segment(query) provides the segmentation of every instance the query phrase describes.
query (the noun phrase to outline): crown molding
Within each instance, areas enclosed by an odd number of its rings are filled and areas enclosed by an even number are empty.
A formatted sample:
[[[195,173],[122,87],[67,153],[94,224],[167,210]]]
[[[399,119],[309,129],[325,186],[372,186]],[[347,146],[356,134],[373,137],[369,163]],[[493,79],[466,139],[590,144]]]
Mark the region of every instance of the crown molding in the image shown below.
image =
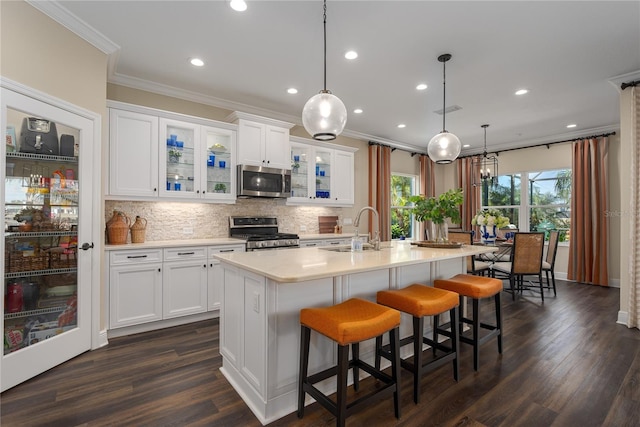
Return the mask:
[[[621,87],[622,83],[628,83],[628,82],[640,80],[640,70],[628,73],[610,78],[608,81],[610,83],[615,87],[618,92],[622,92]]]
[[[79,18],[71,13],[56,1],[46,1],[26,0],[27,3],[74,33],[104,53],[108,55],[114,54],[120,50],[120,46],[114,43],[108,38]]]

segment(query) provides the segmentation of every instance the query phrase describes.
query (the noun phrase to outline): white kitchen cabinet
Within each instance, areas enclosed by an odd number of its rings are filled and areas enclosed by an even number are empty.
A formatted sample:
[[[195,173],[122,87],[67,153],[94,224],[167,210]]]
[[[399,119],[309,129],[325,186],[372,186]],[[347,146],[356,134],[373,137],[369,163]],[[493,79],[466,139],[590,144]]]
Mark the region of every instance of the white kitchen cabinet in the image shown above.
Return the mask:
[[[115,102],[110,102],[110,169],[108,199],[198,201],[233,203],[236,197],[235,175],[236,125]]]
[[[162,306],[163,297],[162,280],[162,249],[152,250],[125,250],[111,252],[110,257],[109,288],[109,325],[111,329],[140,324],[163,319]]]
[[[238,141],[237,154],[238,164],[287,169],[291,169],[289,130],[293,124],[239,112],[234,112],[225,119],[238,124]]]
[[[201,313],[207,311],[207,247],[181,247],[164,249],[164,262],[162,283],[163,287],[163,319],[167,319],[192,314]]]
[[[292,167],[291,177],[292,181],[292,197],[288,198],[287,203],[293,205],[353,206],[354,202],[354,153],[357,149],[316,141],[311,141],[303,138],[291,137],[291,152],[290,159]]]
[[[208,276],[207,280],[208,288],[208,311],[220,310],[221,292],[221,288],[223,280],[223,271],[220,265],[220,261],[214,257],[214,254],[220,253],[239,252],[245,252],[245,244],[235,245],[213,246],[208,248]]]
[[[109,194],[116,196],[129,196],[158,197],[158,117],[131,111],[109,109],[110,130],[109,137]]]

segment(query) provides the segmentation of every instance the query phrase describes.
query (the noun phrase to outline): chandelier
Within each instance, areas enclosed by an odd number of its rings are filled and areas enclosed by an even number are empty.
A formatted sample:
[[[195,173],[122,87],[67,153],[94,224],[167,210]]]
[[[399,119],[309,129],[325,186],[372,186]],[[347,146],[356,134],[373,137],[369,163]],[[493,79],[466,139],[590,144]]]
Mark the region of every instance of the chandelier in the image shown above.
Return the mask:
[[[324,88],[319,93],[308,100],[303,108],[302,117],[302,122],[305,129],[314,139],[325,141],[332,140],[343,131],[347,120],[347,113],[346,108],[342,101],[330,92],[326,87],[326,61],[326,54],[327,50],[326,45],[326,0],[324,0],[323,16],[324,32]]]
[[[488,156],[486,145],[486,135],[488,124],[485,124],[481,126],[484,130],[484,149],[482,157],[474,157],[472,161],[473,181],[473,186],[478,186],[487,183],[495,182],[497,180],[498,172],[498,161],[496,156]]]
[[[443,54],[438,57],[438,61],[443,63],[443,131],[432,138],[428,143],[427,150],[429,156],[436,164],[448,164],[453,162],[461,152],[461,142],[457,136],[447,131],[445,126],[446,106],[446,62],[452,58],[451,54]]]

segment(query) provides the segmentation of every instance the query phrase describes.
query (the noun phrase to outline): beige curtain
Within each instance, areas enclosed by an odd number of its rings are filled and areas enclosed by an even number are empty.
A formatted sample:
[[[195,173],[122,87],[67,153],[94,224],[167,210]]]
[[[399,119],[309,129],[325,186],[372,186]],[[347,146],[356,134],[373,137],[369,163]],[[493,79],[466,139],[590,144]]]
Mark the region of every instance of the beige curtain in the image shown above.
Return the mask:
[[[608,210],[608,137],[583,139],[573,144],[573,158],[572,162],[573,174],[571,206],[572,218],[570,232],[570,239],[568,273],[568,279],[578,282],[608,286],[608,219],[606,214]]]
[[[380,218],[380,237],[381,241],[391,241],[390,219],[391,201],[391,175],[390,164],[391,148],[387,146],[375,145],[369,145],[369,205],[373,207],[378,211]],[[369,231],[372,237],[375,229],[373,226],[375,219],[372,213],[369,213]]]
[[[458,174],[458,188],[462,188],[464,197],[463,203],[461,207],[461,228],[466,231],[469,231],[475,228],[476,236],[478,235],[479,229],[471,225],[471,221],[473,217],[481,207],[481,195],[480,197],[481,186],[473,186],[473,167],[472,169],[473,158],[468,157],[466,158],[461,158],[457,160]]]
[[[420,191],[420,195],[427,197],[431,197],[435,196],[435,163],[426,155],[420,155],[419,159],[420,173],[419,181]],[[425,232],[425,228],[428,224],[428,222],[420,222],[418,225],[417,238],[427,240],[427,236]]]
[[[628,322],[627,325],[630,327],[640,328],[640,219],[636,213],[635,215],[630,215],[631,229],[632,233],[631,238],[631,242],[629,285]],[[633,144],[631,175],[631,202],[630,207],[634,213],[640,212],[640,87],[636,86],[631,88],[633,101],[632,108],[632,120],[631,133]]]

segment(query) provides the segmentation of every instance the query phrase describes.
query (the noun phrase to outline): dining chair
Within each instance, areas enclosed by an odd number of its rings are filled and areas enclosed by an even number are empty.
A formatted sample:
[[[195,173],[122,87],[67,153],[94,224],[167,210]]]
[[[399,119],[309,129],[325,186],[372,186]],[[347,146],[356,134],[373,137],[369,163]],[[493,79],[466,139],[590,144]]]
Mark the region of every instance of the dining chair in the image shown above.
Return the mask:
[[[470,274],[483,276],[489,272],[490,263],[480,260],[476,260],[474,256],[469,256],[466,258],[467,264],[467,273]],[[448,238],[449,242],[460,243],[467,245],[473,245],[473,235],[471,231],[448,231]]]
[[[553,288],[554,296],[556,296],[556,287],[554,271],[555,262],[557,251],[558,244],[559,240],[559,231],[549,231],[549,240],[547,253],[545,258],[542,263],[542,270],[545,272],[547,284],[546,288],[551,289],[551,283]],[[549,274],[551,274],[551,282],[550,284],[549,278]]]
[[[524,276],[538,276],[541,298],[544,302],[543,284],[542,279],[542,263],[544,248],[544,232],[520,232],[515,234],[512,251],[512,257],[510,262],[497,262],[491,265],[491,273],[492,277],[496,277],[496,273],[506,275],[509,279],[513,300],[515,300],[516,290],[522,291],[524,287]]]

